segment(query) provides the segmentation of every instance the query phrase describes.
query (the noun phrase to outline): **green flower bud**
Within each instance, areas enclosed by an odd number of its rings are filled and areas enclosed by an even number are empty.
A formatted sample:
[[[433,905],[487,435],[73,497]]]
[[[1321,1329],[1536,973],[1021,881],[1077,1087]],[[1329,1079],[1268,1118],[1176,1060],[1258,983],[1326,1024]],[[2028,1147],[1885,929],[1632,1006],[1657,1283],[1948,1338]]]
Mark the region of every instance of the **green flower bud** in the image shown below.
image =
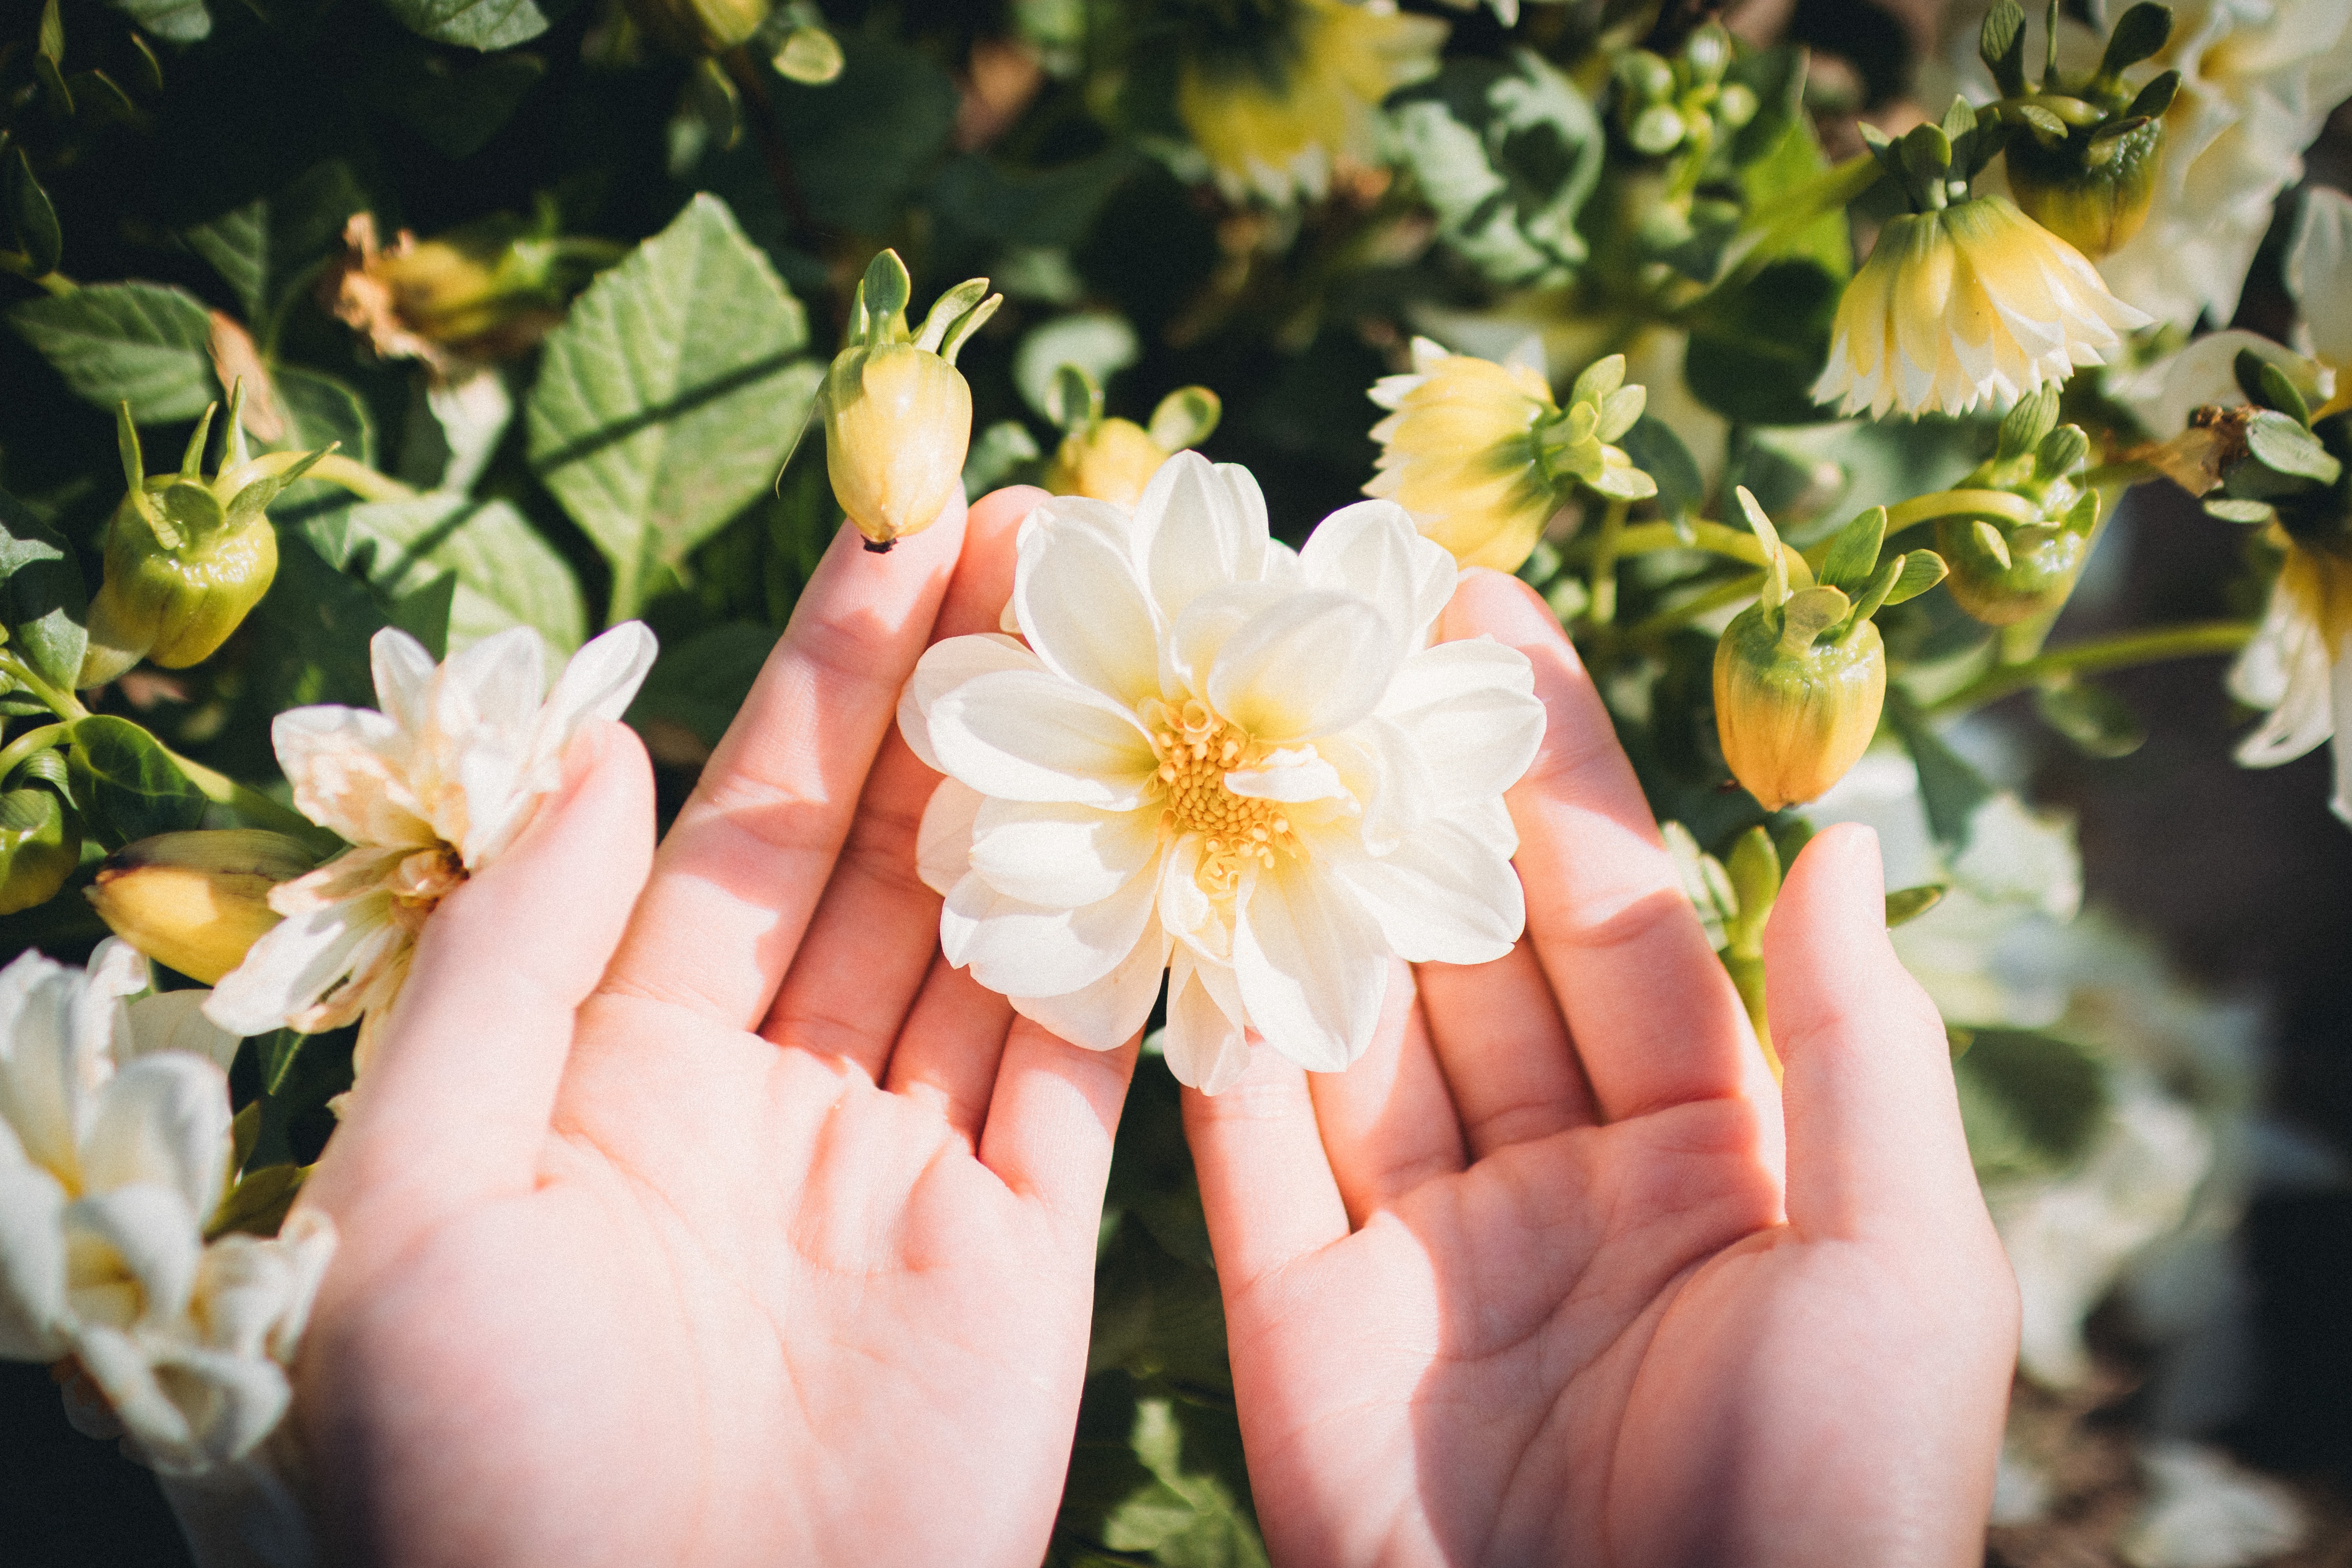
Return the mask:
[[[79,865],[81,837],[78,823],[54,792],[35,784],[0,793],[0,915],[12,914],[45,902],[55,895]]]
[[[2087,519],[2081,528],[2060,524],[2002,525],[1979,519],[1951,517],[1939,520],[1936,529],[1937,549],[1952,569],[1948,584],[1955,599],[1968,615],[1987,626],[2004,626],[2026,620],[2063,602],[2088,555],[2088,521],[2096,520],[2097,496],[2086,491]]]
[[[766,20],[771,9],[770,0],[625,0],[626,12],[636,26],[660,47],[686,57],[702,57],[720,55],[750,39]]]
[[[2115,134],[2100,134],[2089,128],[2076,128],[2056,147],[2045,147],[2030,133],[2012,136],[2006,152],[2009,184],[2017,205],[2029,216],[2091,258],[2098,259],[2123,247],[2140,230],[2149,212],[2161,163],[2165,128],[2163,121],[2151,119]]]
[[[267,902],[272,887],[310,870],[314,858],[297,839],[263,830],[236,829],[167,833],[131,842],[105,859],[86,896],[112,931],[148,956],[209,985],[239,966],[251,945],[282,918]]]
[[[276,535],[264,510],[278,492],[333,447],[308,454],[273,453],[249,458],[239,422],[242,385],[232,389],[226,448],[221,468],[207,480],[199,470],[215,405],[204,412],[179,474],[147,477],[127,402],[118,406],[118,436],[129,489],[103,531],[104,579],[87,616],[88,647],[76,684],[84,688],[105,684],[146,657],[163,668],[184,668],[211,656],[268,591],[278,563]]]
[[[897,540],[928,528],[960,490],[961,470],[971,437],[971,408],[969,388],[953,363],[964,342],[995,311],[1002,296],[986,294],[987,279],[971,279],[939,298],[919,333],[909,334],[904,314],[911,281],[895,252],[885,250],[870,264],[853,303],[848,342],[832,363],[820,395],[825,434],[828,474],[837,500],[874,552],[887,552]]]
[[[1727,762],[1738,781],[1769,811],[1817,798],[1854,765],[1875,732],[1885,692],[1885,658],[1881,637],[1869,617],[1903,579],[1903,561],[1885,563],[1858,603],[1832,585],[1791,588],[1787,560],[1768,518],[1743,488],[1737,494],[1769,562],[1762,597],[1731,622],[1717,644],[1712,676],[1718,735]]]

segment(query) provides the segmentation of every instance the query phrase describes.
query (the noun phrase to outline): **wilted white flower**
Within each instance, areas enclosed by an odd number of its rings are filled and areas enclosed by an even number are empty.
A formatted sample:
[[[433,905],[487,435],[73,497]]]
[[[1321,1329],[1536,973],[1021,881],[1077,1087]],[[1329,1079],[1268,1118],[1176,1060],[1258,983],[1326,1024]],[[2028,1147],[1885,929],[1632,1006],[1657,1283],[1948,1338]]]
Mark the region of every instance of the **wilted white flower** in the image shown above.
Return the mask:
[[[2092,266],[2074,247],[2025,216],[2006,196],[1990,195],[1890,219],[1840,300],[1827,365],[1811,391],[1816,403],[1836,403],[1840,414],[1964,413],[1989,400],[2006,402],[2065,380],[2074,367],[2099,363],[2121,345],[2121,333],[2147,323],[2149,317],[2113,296]]]
[[[238,1043],[194,1011],[200,992],[137,996],[150,984],[146,961],[124,942],[101,942],[87,975],[28,952],[0,972],[0,1357],[74,1363],[96,1392],[68,1402],[77,1425],[95,1436],[124,1436],[136,1457],[166,1474],[196,1474],[245,1458],[276,1426],[291,1396],[286,1374],[334,1241],[324,1217],[298,1215],[278,1238],[229,1236],[207,1247],[203,1236],[230,1168],[231,1113],[225,1068]]]
[[[2141,1444],[2138,1456],[2149,1484],[2150,1497],[2116,1542],[2124,1560],[2137,1568],[2248,1568],[2294,1552],[2305,1544],[2311,1523],[2297,1496],[2282,1482],[2249,1470],[2217,1447],[2175,1440]]]
[[[1181,453],[1160,468],[1134,511],[1075,497],[1044,502],[1024,525],[1008,621],[1021,635],[950,638],[927,652],[900,702],[900,726],[919,757],[948,774],[925,814],[919,856],[925,879],[946,897],[940,936],[945,955],[1066,1039],[1098,1049],[1123,1044],[1143,1023],[1169,970],[1167,1056],[1179,1079],[1215,1093],[1245,1067],[1253,1036],[1315,1071],[1343,1068],[1369,1046],[1392,952],[1412,961],[1481,963],[1505,952],[1523,926],[1523,895],[1509,860],[1517,841],[1500,795],[1532,760],[1543,722],[1526,658],[1486,639],[1429,645],[1458,576],[1454,562],[1390,502],[1364,501],[1330,516],[1299,552],[1270,539],[1261,494],[1246,470]]]
[[[419,642],[393,627],[376,633],[370,650],[381,711],[329,705],[297,708],[276,717],[271,737],[299,810],[354,845],[323,867],[273,889],[269,903],[286,919],[254,943],[241,965],[220,981],[205,1010],[215,1022],[243,1036],[285,1027],[310,1034],[363,1020],[353,1065],[363,1071],[386,1010],[405,979],[418,931],[441,898],[506,850],[528,824],[541,801],[561,784],[564,749],[585,722],[619,717],[652,664],[656,643],[640,622],[615,626],[578,650],[549,693],[539,633],[520,626],[483,639],[436,667]]]
[[[2168,44],[2131,73],[2137,79],[2172,68],[2183,72],[2180,89],[2165,117],[2165,147],[2150,216],[2137,236],[2098,264],[2116,293],[2164,321],[2189,327],[2202,312],[2218,325],[2233,318],[2252,257],[2271,222],[2273,203],[2303,172],[2301,151],[2314,140],[2329,111],[2352,90],[2352,5],[2344,0],[2177,0]]]

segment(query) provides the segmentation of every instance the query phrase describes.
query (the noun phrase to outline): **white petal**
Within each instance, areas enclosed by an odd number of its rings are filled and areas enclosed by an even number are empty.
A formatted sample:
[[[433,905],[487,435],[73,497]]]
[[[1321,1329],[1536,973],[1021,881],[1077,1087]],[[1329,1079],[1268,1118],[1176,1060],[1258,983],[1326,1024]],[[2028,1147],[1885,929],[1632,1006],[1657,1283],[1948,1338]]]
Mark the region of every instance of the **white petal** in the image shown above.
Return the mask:
[[[118,1046],[118,1054],[123,1060],[165,1050],[190,1053],[211,1062],[226,1073],[231,1066],[242,1037],[214,1024],[203,1012],[209,991],[194,989],[150,994],[128,1004],[128,1049]]]
[[[2335,739],[2332,743],[2335,780],[2332,807],[2340,819],[2352,826],[2352,656],[2340,657],[2332,667],[2332,700]]]
[[[1398,631],[1367,602],[1351,596],[1310,590],[1287,596],[1256,615],[1225,640],[1210,672],[1207,695],[1214,710],[1260,741],[1277,743],[1336,733],[1373,711],[1403,658]]]
[[[2314,184],[2305,188],[2302,209],[2284,264],[2284,280],[2302,308],[2316,357],[2339,370],[2352,370],[2352,198],[2328,187]]]
[[[2285,595],[2274,590],[2272,605],[2255,640],[2241,658],[2249,676],[2284,672],[2284,685],[2266,722],[2240,743],[2235,754],[2242,766],[2273,767],[2301,756],[2336,731],[2333,698],[2334,678],[2324,637],[2318,626],[2296,612]],[[2262,661],[2272,661],[2272,670],[2261,671]]]
[[[1008,799],[1073,802],[1115,811],[1139,805],[1159,766],[1148,738],[1131,713],[1090,689],[1043,672],[1007,670],[976,677],[957,686],[932,704],[929,714],[931,744],[945,771],[989,795]]]
[[[942,779],[926,806],[919,832],[917,860],[919,874],[926,886],[944,897],[971,871],[971,853],[975,818],[986,797],[953,778]]]
[[[1136,576],[1126,539],[1110,539],[1091,526],[1055,521],[1043,505],[1032,518],[1020,548],[1013,601],[1021,624],[1038,657],[1057,672],[1129,708],[1160,694],[1160,646],[1151,603]]]
[[[1277,752],[1260,768],[1227,772],[1223,781],[1227,790],[1238,796],[1292,804],[1347,797],[1349,791],[1331,763],[1309,752],[1304,755]]]
[[[572,737],[589,721],[617,721],[626,711],[658,655],[658,640],[642,622],[629,621],[610,628],[575,651],[534,717],[533,764],[551,766],[556,773],[542,787],[552,789],[560,781],[561,761]]]
[[[68,1324],[65,1293],[66,1260],[60,1221],[65,1200],[63,1187],[47,1172],[24,1162],[13,1150],[0,1150],[0,1360],[54,1361],[66,1352],[63,1333]]]
[[[78,1147],[85,1104],[107,1066],[98,1052],[104,1037],[78,1032],[75,1015],[81,977],[29,950],[10,964],[5,973],[10,1006],[6,1032],[0,1036],[0,1116],[12,1129],[28,1160],[70,1179],[78,1169]]]
[[[941,915],[941,950],[952,966],[968,967],[982,984],[1008,996],[1057,996],[1081,989],[1102,978],[1133,952],[1150,923],[1159,881],[1156,864],[1148,867],[1110,899],[1076,910],[1046,910],[999,895],[976,875],[969,875],[948,893]]]
[[[1423,755],[1444,763],[1432,769],[1436,805],[1501,794],[1517,781],[1534,759],[1545,730],[1545,709],[1533,694],[1532,668],[1523,654],[1483,637],[1441,644],[1408,659],[1391,685],[1379,712],[1412,737]]]
[[[175,1188],[155,1184],[139,1184],[89,1195],[68,1205],[61,1218],[70,1258],[103,1258],[128,1275],[139,1286],[142,1320],[165,1324],[184,1313],[191,1294],[202,1251],[199,1217]],[[92,1276],[76,1265],[68,1277],[68,1300],[80,1315],[89,1318],[89,1298],[107,1293],[108,1275]]]
[[[901,733],[919,759],[934,771],[944,773],[930,742],[928,711],[940,695],[977,675],[1004,670],[1044,670],[1043,662],[1013,636],[995,634],[981,634],[946,638],[927,649],[901,694],[897,714]]]
[[[1147,931],[1126,959],[1103,978],[1077,991],[1054,997],[1010,997],[1013,1009],[1070,1044],[1095,1050],[1109,1050],[1124,1045],[1142,1029],[1159,995],[1171,940],[1155,926]]]
[[[164,1452],[163,1445],[177,1424],[160,1426],[152,1442],[139,1424],[126,1423],[133,1447],[148,1451],[154,1467],[163,1473],[206,1474],[243,1458],[271,1434],[290,1405],[290,1386],[284,1369],[269,1359],[175,1345],[153,1361],[158,1370],[171,1373],[162,1385],[184,1419],[187,1434],[184,1444]]]
[[[1372,854],[1387,854],[1429,819],[1433,803],[1441,798],[1440,772],[1408,731],[1384,719],[1375,717],[1358,723],[1345,734],[1318,742],[1318,750],[1332,764],[1362,814],[1352,826],[1363,848]]]
[[[401,724],[379,712],[320,704],[281,712],[271,722],[272,742],[279,764],[293,790],[294,804],[304,815],[354,844],[429,846],[438,840],[406,781],[412,742]]]
[[[372,673],[381,711],[409,734],[422,733],[427,724],[426,703],[436,664],[423,645],[408,633],[388,626],[376,633],[370,642]]]
[[[368,941],[392,923],[391,902],[387,895],[373,894],[287,917],[255,942],[237,969],[224,976],[204,1003],[205,1015],[220,1026],[240,1036],[260,1035],[287,1026],[289,1019],[310,1006],[352,969],[354,960]]]
[[[1255,582],[1213,587],[1195,597],[1165,640],[1160,677],[1165,690],[1204,691],[1217,656],[1226,641],[1258,615],[1283,601],[1286,592],[1275,584]]]
[[[1508,860],[1451,823],[1433,823],[1389,855],[1377,858],[1360,855],[1330,858],[1331,869],[1354,891],[1394,952],[1409,961],[1471,964],[1491,962],[1507,952],[1525,927],[1524,890]]]
[[[113,1326],[86,1326],[78,1336],[73,1352],[98,1386],[143,1462],[169,1469],[189,1467],[200,1459],[190,1422],[157,1378],[149,1351],[139,1340]]]
[[[1110,813],[1083,805],[991,800],[980,808],[972,831],[969,868],[997,892],[1043,908],[1069,909],[1111,897],[1158,855],[1161,812],[1150,808]]]
[[[1234,927],[1234,969],[1251,1025],[1283,1055],[1311,1071],[1337,1071],[1353,1062],[1369,1046],[1388,980],[1387,948],[1379,927],[1347,888],[1307,860],[1298,858],[1245,879]]]
[[[1450,552],[1417,532],[1407,511],[1390,501],[1369,500],[1340,509],[1319,523],[1299,555],[1307,582],[1316,588],[1352,594],[1370,602],[1402,637],[1406,654],[1424,647],[1430,631],[1453,593],[1460,573]]]
[[[1213,970],[1195,961],[1188,950],[1179,947],[1170,970],[1170,1001],[1162,1048],[1171,1071],[1179,1081],[1212,1096],[1231,1086],[1247,1068],[1251,1055],[1245,1029],[1239,1018],[1238,987],[1233,984],[1230,972],[1223,972],[1227,985],[1234,991],[1233,1013],[1219,1004],[1206,978]]]
[[[1195,452],[1181,452],[1163,463],[1148,483],[1135,511],[1137,558],[1146,585],[1166,625],[1172,625],[1200,593],[1237,581],[1255,581],[1261,573],[1268,535],[1264,508],[1253,480],[1243,489],[1238,481]]]
[[[210,1061],[183,1052],[140,1058],[119,1071],[100,1092],[83,1142],[82,1164],[86,1186],[96,1193],[148,1184],[178,1192],[191,1214],[207,1216],[217,1201],[230,1152],[231,1112],[226,1074]]]

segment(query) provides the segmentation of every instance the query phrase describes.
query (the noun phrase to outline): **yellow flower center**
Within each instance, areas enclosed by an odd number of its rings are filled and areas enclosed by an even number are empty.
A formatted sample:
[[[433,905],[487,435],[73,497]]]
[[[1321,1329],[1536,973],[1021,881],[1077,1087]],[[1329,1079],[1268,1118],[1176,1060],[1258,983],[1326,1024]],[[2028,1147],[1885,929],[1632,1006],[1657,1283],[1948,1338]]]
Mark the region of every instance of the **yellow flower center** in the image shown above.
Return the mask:
[[[1259,766],[1270,750],[1194,699],[1175,706],[1156,700],[1145,703],[1143,717],[1156,757],[1168,825],[1178,834],[1198,834],[1202,840],[1198,885],[1213,896],[1231,893],[1250,863],[1272,868],[1277,851],[1293,856],[1302,851],[1281,803],[1236,795],[1224,783],[1227,773]]]
[[[467,878],[457,850],[445,844],[436,848],[418,851],[401,859],[385,885],[393,897],[393,917],[414,936],[420,932],[426,919],[441,900]]]

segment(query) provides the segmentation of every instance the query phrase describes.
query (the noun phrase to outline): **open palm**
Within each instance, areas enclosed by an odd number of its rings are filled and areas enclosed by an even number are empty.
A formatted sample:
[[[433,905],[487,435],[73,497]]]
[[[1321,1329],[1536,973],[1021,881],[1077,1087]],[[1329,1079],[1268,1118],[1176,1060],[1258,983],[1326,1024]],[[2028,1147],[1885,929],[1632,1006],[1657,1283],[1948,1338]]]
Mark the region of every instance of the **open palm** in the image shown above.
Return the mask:
[[[304,1200],[332,1213],[344,1237],[306,1343],[299,1415],[336,1549],[362,1559],[486,1566],[877,1561],[1034,1564],[1049,1531],[1083,1379],[1095,1238],[1112,1135],[1134,1050],[1096,1056],[1059,1043],[936,959],[938,900],[914,875],[915,825],[934,780],[890,730],[898,688],[932,637],[991,628],[1011,584],[1011,532],[1035,497],[1004,493],[975,509],[964,563],[956,515],[881,561],[839,541],[657,858],[643,750],[615,725],[581,742],[561,795],[513,853],[448,899],[428,927],[388,1036]]]
[[[1767,943],[1776,1032],[1787,1058],[1786,1113],[1730,984],[1707,948],[1598,698],[1549,612],[1516,584],[1481,574],[1454,601],[1447,635],[1489,635],[1528,654],[1549,716],[1543,753],[1512,795],[1530,937],[1495,964],[1399,972],[1372,1054],[1346,1074],[1313,1078],[1262,1059],[1235,1089],[1185,1104],[1223,1293],[1249,1470],[1271,1553],[1281,1563],[1928,1564],[1977,1562],[2017,1329],[2014,1289],[1969,1171],[1939,1022],[1885,943],[1874,846],[1861,829],[1833,830],[1802,854],[1776,909]]]

